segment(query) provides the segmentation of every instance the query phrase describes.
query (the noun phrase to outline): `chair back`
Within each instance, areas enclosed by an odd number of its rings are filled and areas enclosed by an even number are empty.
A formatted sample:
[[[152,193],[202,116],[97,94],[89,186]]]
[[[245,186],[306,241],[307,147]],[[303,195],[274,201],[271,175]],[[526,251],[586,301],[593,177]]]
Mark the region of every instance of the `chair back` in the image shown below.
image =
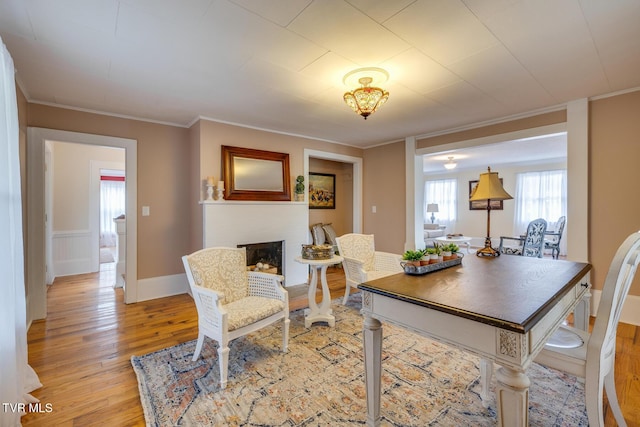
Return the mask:
[[[624,301],[627,296],[640,260],[640,231],[629,235],[618,249],[610,265],[603,287],[596,318],[587,349],[587,382],[590,375],[598,375],[601,369],[607,372],[612,369],[615,357],[617,327],[622,310]]]
[[[337,244],[339,251],[342,256],[356,259],[362,261],[364,264],[364,270],[369,271],[374,269],[375,252],[374,235],[369,235],[350,233],[336,238]]]
[[[538,219],[531,221],[528,225],[522,249],[522,255],[530,257],[542,257],[544,245],[544,237],[547,226],[547,221],[539,217]]]
[[[248,295],[248,281],[246,263],[246,248],[233,248],[215,247],[213,248],[206,248],[184,257],[190,269],[193,279],[195,285],[214,290],[224,294],[224,299],[223,303],[227,304],[245,297]]]

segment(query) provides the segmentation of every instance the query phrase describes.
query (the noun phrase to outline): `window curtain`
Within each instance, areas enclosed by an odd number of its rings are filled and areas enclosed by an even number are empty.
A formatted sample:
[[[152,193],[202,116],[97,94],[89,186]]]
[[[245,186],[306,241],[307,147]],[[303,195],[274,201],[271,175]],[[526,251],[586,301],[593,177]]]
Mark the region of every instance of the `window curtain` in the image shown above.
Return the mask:
[[[547,227],[549,231],[557,230],[557,221],[562,216],[566,216],[567,208],[567,175],[566,170],[545,171],[521,173],[517,175],[514,229],[514,235],[524,234],[529,222],[537,218],[544,218],[548,223]],[[569,223],[567,220],[560,246],[560,255],[566,255],[566,234]]]
[[[455,232],[455,228],[457,219],[457,179],[443,179],[441,180],[425,181],[425,195],[423,211],[424,213],[424,223],[430,223],[431,213],[426,212],[427,205],[435,203],[438,204],[438,212],[434,213],[436,218],[435,223],[446,226],[446,233],[450,233]]]
[[[116,246],[116,226],[113,219],[121,215],[125,214],[125,182],[123,177],[102,177],[100,188],[100,247],[112,247]]]
[[[19,426],[21,414],[17,404],[38,402],[28,393],[41,386],[36,374],[28,364],[26,318],[26,302],[25,293],[22,212],[19,151],[19,129],[13,60],[0,37],[0,289],[2,297],[0,304],[0,382],[2,409],[0,413],[0,426]]]

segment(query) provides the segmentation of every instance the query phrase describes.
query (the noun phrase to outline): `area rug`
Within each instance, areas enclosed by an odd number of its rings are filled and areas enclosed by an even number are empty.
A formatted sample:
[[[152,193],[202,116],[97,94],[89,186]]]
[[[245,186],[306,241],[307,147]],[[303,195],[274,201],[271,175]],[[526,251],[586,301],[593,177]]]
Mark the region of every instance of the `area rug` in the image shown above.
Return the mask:
[[[132,356],[131,361],[138,380],[141,399],[147,426],[341,426],[364,425],[366,419],[361,306],[360,294],[354,294],[346,307],[334,300],[332,307],[336,320],[334,329],[321,322],[305,329],[303,309],[291,313],[289,353],[281,353],[281,327],[279,323],[263,330],[233,341],[230,346],[229,377],[226,389],[220,390],[216,343],[207,339],[198,361],[191,362],[196,340],[141,356]],[[496,404],[493,398],[484,407],[480,398],[479,358],[391,325],[384,324],[381,412],[383,426],[492,426],[496,424]],[[574,377],[534,364],[527,372],[531,379],[530,398],[530,426],[588,426],[583,385]]]

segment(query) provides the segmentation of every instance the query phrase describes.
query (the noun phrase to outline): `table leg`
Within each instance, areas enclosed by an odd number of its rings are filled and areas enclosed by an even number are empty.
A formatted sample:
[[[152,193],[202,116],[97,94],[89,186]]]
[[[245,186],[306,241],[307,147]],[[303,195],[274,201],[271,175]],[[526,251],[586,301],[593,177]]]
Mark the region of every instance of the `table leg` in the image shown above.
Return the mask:
[[[528,410],[530,380],[524,372],[502,366],[496,372],[497,385],[496,386],[496,395],[498,418],[498,426],[519,427],[526,427],[529,425]]]
[[[380,415],[381,371],[382,343],[382,326],[380,321],[369,316],[365,315],[363,326],[364,354],[365,372],[365,383],[367,407],[367,425],[371,427],[380,426]]]
[[[335,318],[332,314],[332,310],[330,307],[331,300],[326,275],[327,265],[323,265],[321,268],[322,301],[319,307],[316,301],[316,296],[318,277],[318,271],[320,268],[312,267],[312,276],[308,294],[309,308],[305,310],[305,327],[309,328],[313,322],[324,321],[328,323],[330,327],[335,327]]]
[[[481,392],[480,392],[482,403],[484,407],[488,407],[490,396],[491,398],[490,387],[493,371],[493,365],[492,361],[484,358],[480,360],[480,372]]]

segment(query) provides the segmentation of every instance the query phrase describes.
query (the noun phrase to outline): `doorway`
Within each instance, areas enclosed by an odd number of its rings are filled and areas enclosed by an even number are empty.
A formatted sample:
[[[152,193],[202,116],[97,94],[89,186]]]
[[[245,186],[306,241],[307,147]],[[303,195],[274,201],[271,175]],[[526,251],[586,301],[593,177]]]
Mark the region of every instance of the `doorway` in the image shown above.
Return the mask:
[[[126,268],[125,303],[133,303],[137,301],[137,224],[136,220],[137,202],[137,140],[41,128],[29,127],[28,132],[27,157],[28,171],[27,198],[29,207],[27,215],[27,269],[29,273],[27,279],[28,294],[27,307],[28,321],[45,318],[47,313],[46,304],[46,237],[45,226],[47,219],[45,197],[45,147],[48,141],[57,141],[125,149],[126,193],[126,218],[127,224],[126,247]]]

